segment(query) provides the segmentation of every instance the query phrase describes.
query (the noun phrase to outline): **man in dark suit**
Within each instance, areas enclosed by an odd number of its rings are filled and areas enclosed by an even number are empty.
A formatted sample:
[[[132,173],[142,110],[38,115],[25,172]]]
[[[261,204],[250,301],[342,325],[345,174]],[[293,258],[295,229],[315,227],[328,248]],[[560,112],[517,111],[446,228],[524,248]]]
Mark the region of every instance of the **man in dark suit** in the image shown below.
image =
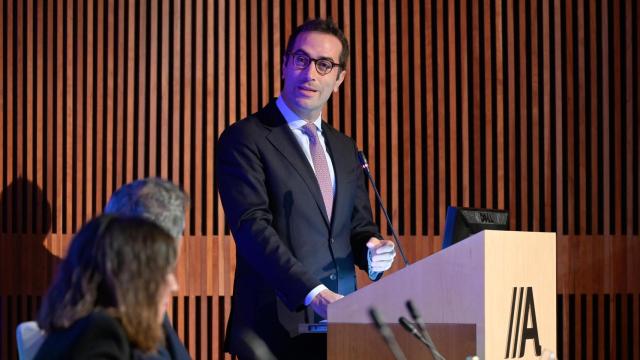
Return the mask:
[[[395,253],[393,242],[383,239],[372,219],[368,194],[354,141],[321,120],[321,113],[332,92],[336,92],[346,76],[345,68],[349,54],[348,43],[341,30],[331,20],[312,20],[298,27],[290,37],[283,60],[282,73],[284,84],[281,96],[256,113],[228,128],[220,137],[217,150],[216,168],[221,199],[237,248],[237,259],[232,307],[227,331],[226,350],[244,359],[255,357],[248,350],[242,333],[250,331],[258,335],[278,358],[324,358],[326,353],[326,336],[322,340],[298,334],[299,324],[316,322],[326,317],[329,304],[356,290],[355,265],[368,272],[371,279],[376,280],[391,266]]]

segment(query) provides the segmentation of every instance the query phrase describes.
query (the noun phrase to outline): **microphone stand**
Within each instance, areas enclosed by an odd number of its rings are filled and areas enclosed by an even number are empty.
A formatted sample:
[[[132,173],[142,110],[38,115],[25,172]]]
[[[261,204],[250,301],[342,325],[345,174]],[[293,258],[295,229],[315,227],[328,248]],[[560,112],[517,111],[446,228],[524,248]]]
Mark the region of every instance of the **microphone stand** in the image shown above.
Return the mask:
[[[382,319],[378,311],[373,306],[369,310],[369,314],[375,326],[378,331],[382,336],[389,349],[396,360],[406,360],[406,356],[402,351],[393,333],[389,327]]]
[[[445,359],[439,352],[436,348],[432,340],[427,331],[423,326],[423,321],[420,314],[416,308],[411,300],[407,300],[406,306],[415,324],[415,326],[409,322],[406,318],[402,317],[399,320],[405,329],[406,329],[413,334],[414,331],[420,335],[419,339],[428,347],[431,352],[434,359],[438,360]],[[407,326],[414,327],[412,332]],[[413,335],[417,337],[419,336]]]
[[[360,163],[372,186],[377,200],[378,204],[382,210],[387,222],[397,247],[406,267],[410,264],[407,259],[405,255],[402,247],[400,243],[389,216],[384,206],[380,195],[377,189],[375,182],[370,173],[368,163],[366,157],[362,151],[358,151],[358,156]]]

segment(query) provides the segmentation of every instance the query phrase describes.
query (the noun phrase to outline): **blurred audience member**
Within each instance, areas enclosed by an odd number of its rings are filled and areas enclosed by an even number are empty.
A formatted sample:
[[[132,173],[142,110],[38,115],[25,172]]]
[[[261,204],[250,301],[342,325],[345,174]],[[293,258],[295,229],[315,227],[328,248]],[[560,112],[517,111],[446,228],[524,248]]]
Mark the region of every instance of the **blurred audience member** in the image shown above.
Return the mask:
[[[158,178],[145,178],[124,185],[115,191],[104,209],[104,213],[117,214],[122,216],[139,217],[152,221],[161,227],[174,237],[178,244],[178,251],[180,251],[185,221],[185,212],[189,203],[188,195],[171,182]],[[163,359],[185,360],[190,358],[189,354],[176,333],[166,314],[163,320],[163,328],[165,335],[165,344],[160,348],[156,358]]]
[[[119,359],[142,358],[157,355],[165,336],[162,325],[167,300],[171,292],[178,290],[174,272],[178,250],[175,238],[153,222],[140,218],[131,218],[109,215],[103,215],[86,224],[76,235],[54,281],[43,302],[38,319],[38,325],[48,334],[35,359],[79,359],[100,358]]]

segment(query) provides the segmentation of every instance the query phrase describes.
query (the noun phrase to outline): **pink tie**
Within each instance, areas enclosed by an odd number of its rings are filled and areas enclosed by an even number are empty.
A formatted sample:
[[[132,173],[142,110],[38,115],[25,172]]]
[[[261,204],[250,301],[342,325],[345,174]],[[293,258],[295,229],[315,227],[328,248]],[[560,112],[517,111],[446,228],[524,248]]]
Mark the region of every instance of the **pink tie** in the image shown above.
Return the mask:
[[[331,219],[333,198],[333,188],[329,170],[324,150],[321,144],[319,143],[317,135],[317,127],[312,123],[308,123],[301,128],[304,134],[308,136],[310,141],[310,151],[315,172],[316,177],[320,188],[327,213],[329,219]]]

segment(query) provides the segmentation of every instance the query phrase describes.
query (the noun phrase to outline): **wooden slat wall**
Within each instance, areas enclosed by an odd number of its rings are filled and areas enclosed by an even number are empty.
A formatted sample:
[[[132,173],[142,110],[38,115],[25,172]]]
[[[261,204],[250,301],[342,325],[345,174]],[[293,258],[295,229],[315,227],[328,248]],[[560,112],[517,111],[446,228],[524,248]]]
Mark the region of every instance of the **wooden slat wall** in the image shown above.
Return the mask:
[[[87,219],[99,213],[113,190],[132,179],[158,175],[180,184],[192,196],[183,254],[178,269],[181,288],[170,307],[174,323],[194,358],[219,358],[230,301],[235,250],[225,225],[213,175],[216,138],[226,126],[253,112],[279,93],[281,56],[292,29],[308,17],[333,16],[348,35],[353,48],[347,80],[324,111],[331,124],[355,138],[368,155],[373,173],[409,256],[414,261],[439,250],[446,205],[509,209],[512,230],[558,232],[559,358],[640,357],[639,141],[640,6],[634,0],[428,0],[340,1],[250,0],[226,1],[193,0],[137,1],[111,0],[0,0],[0,183],[0,358],[15,358],[14,328],[18,321],[32,319],[55,268],[73,234]],[[378,209],[374,215],[384,232],[389,233]]]

